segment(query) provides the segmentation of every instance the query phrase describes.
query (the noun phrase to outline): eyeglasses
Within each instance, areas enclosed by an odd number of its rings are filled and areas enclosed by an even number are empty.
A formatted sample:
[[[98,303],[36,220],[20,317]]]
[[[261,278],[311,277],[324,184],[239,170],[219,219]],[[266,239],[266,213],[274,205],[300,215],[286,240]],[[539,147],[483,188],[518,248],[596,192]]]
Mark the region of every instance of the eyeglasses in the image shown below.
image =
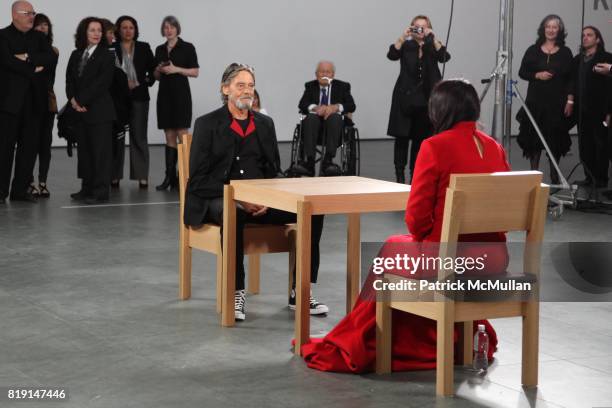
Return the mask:
[[[34,17],[38,14],[34,11],[30,11],[20,10],[15,13],[30,17]]]

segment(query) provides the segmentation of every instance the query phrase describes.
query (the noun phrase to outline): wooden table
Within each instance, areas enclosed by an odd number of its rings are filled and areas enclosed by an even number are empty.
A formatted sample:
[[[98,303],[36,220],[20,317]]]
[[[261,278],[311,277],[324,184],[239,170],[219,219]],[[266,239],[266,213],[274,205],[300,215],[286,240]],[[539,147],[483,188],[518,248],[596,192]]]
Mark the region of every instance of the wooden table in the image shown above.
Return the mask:
[[[236,219],[235,200],[252,203],[291,212],[297,214],[297,239],[296,246],[297,268],[296,275],[295,354],[300,354],[301,346],[309,340],[310,321],[309,306],[311,259],[311,216],[321,214],[348,214],[347,249],[347,294],[346,309],[348,314],[358,297],[360,286],[360,214],[371,212],[400,211],[405,210],[411,186],[362,177],[346,176],[342,177],[266,179],[232,181],[225,188],[224,210],[223,273],[223,285],[222,326],[234,326],[235,256],[235,225]]]

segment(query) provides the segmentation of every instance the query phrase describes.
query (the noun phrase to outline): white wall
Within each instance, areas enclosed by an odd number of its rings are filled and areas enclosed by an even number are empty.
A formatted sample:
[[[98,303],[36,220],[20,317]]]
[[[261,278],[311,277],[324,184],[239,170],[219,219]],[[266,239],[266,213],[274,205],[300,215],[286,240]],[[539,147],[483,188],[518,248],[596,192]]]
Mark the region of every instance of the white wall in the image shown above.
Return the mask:
[[[382,1],[316,0],[301,1],[275,0],[234,0],[225,2],[215,1],[176,0],[169,2],[142,0],[121,1],[117,0],[32,0],[36,10],[48,14],[54,24],[56,43],[61,52],[55,89],[61,103],[65,102],[64,75],[68,57],[73,48],[73,35],[79,19],[90,14],[115,20],[121,14],[133,15],[139,22],[142,40],[150,43],[153,48],[163,42],[158,25],[167,13],[177,16],[183,27],[182,38],[195,44],[201,68],[199,78],[190,80],[194,103],[194,118],[219,106],[218,85],[224,66],[235,61],[255,66],[257,83],[265,107],[275,120],[279,140],[289,140],[297,119],[297,104],[303,90],[303,82],[314,78],[315,63],[321,59],[330,59],[336,62],[338,78],[351,82],[357,108],[355,119],[364,138],[385,137],[392,90],[399,70],[399,63],[388,61],[385,56],[389,45],[396,39],[415,14],[423,13],[431,16],[436,36],[445,39],[451,0],[386,0]],[[480,91],[480,79],[487,76],[493,67],[497,48],[498,14],[499,2],[495,0],[457,0],[449,48],[452,58],[446,66],[446,78],[461,76],[471,80]],[[578,0],[515,0],[514,71],[516,75],[524,50],[535,41],[537,25],[546,14],[557,13],[564,19],[569,34],[568,45],[575,52],[579,43],[582,3]],[[612,11],[605,11],[600,3],[600,11],[593,11],[593,0],[587,0],[587,23],[597,24],[610,42]],[[152,101],[149,124],[149,142],[163,143],[163,133],[157,129],[155,102],[158,88],[156,84],[151,90]],[[483,123],[490,124],[491,102],[489,97],[483,108]],[[60,146],[63,141],[56,138],[53,143]]]

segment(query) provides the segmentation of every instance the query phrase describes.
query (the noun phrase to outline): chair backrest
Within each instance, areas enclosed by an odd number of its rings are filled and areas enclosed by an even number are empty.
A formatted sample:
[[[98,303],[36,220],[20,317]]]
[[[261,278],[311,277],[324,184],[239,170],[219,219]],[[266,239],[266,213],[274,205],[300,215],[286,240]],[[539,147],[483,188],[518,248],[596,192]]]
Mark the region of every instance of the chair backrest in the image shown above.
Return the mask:
[[[441,242],[450,244],[441,246],[441,256],[454,256],[455,247],[450,243],[457,243],[459,234],[519,231],[526,231],[526,244],[537,244],[542,242],[549,190],[547,185],[542,184],[542,173],[535,171],[524,171],[520,172],[505,172],[486,174],[465,174],[451,175],[449,186],[446,193]],[[524,269],[534,274],[539,270],[539,251],[536,245],[526,245],[524,259]],[[442,270],[438,276],[443,276]]]
[[[187,184],[189,177],[189,167],[190,153],[193,136],[189,133],[182,134],[182,142],[177,145],[178,153],[178,162],[179,184],[180,210],[180,220],[183,220],[185,197]]]

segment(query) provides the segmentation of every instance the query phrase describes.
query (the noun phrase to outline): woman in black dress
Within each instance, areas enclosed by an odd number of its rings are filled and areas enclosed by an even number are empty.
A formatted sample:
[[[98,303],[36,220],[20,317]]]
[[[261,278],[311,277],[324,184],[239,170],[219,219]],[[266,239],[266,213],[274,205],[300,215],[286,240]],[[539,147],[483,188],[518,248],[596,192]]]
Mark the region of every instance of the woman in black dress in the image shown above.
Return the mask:
[[[58,110],[56,96],[54,92],[54,86],[56,71],[57,61],[51,70],[47,72],[48,94],[48,109],[42,118],[39,128],[39,142],[38,155],[39,159],[38,176],[38,187],[34,183],[34,177],[32,176],[29,191],[32,195],[46,198],[51,195],[47,187],[47,178],[50,165],[51,156],[52,134],[55,116]],[[39,13],[35,15],[34,24],[34,29],[45,34],[55,53],[59,56],[59,50],[53,46],[53,32],[52,25],[49,18],[45,14]]]
[[[436,83],[442,79],[438,64],[449,60],[450,56],[441,42],[435,39],[430,19],[423,15],[419,15],[414,18],[409,26],[389,49],[387,58],[393,61],[400,60],[400,73],[394,87],[389,120],[387,134],[395,138],[394,151],[394,161],[396,173],[396,180],[399,184],[405,182],[404,170],[408,160],[408,144],[412,141],[410,152],[410,170],[412,174],[421,142],[432,134],[432,127],[428,117],[427,106],[430,93]]]
[[[571,143],[569,134],[570,124],[564,113],[565,104],[567,100],[572,64],[572,51],[564,45],[567,34],[562,19],[556,15],[549,15],[543,19],[538,29],[538,38],[535,44],[527,49],[523,58],[519,72],[519,76],[524,80],[529,81],[526,103],[552,152],[557,163],[561,156],[565,156],[570,149]],[[520,109],[517,116],[520,126],[517,142],[523,151],[523,155],[530,160],[532,170],[538,170],[543,146],[539,137],[524,110]],[[551,179],[554,185],[559,183],[558,174],[550,162]]]
[[[168,16],[163,19],[161,27],[161,34],[167,39],[166,43],[156,47],[155,58],[158,65],[154,73],[159,82],[159,88],[157,102],[157,108],[158,128],[164,130],[166,139],[165,156],[166,168],[165,177],[162,183],[155,188],[158,190],[164,190],[170,188],[176,188],[178,184],[176,172],[177,154],[177,142],[191,125],[192,115],[192,105],[191,94],[188,80],[189,76],[195,78],[199,75],[199,67],[195,47],[190,43],[184,41],[180,38],[181,28],[179,21],[173,16]]]

